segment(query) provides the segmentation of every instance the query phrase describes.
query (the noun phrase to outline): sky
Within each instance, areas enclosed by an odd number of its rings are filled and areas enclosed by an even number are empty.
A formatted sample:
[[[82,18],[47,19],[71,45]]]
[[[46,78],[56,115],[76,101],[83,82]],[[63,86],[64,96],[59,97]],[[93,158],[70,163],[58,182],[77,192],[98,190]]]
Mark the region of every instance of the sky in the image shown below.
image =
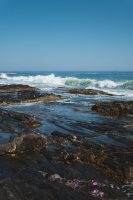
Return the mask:
[[[15,70],[43,70],[47,71],[52,70],[63,70],[67,71],[72,70],[89,70],[87,71],[102,70],[106,71],[109,70],[133,70],[133,0],[0,0],[0,70],[10,71]]]

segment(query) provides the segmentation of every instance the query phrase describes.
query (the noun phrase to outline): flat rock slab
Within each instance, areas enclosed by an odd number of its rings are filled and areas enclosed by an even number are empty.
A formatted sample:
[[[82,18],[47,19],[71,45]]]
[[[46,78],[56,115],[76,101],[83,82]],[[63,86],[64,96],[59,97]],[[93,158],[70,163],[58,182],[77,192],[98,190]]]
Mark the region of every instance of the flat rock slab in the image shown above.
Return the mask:
[[[27,114],[23,113],[20,113],[15,111],[11,111],[6,109],[0,108],[0,129],[3,133],[4,131],[6,136],[6,133],[8,133],[20,135],[27,132],[32,132],[33,129],[38,127],[42,124],[39,121],[40,119],[32,115]]]
[[[13,92],[27,90],[39,90],[35,87],[33,87],[26,85],[19,84],[15,85],[17,84],[13,84],[11,85],[1,85],[0,88],[0,92]]]
[[[61,96],[48,93],[45,93],[34,87],[32,87],[25,85],[6,85],[4,86],[0,86],[0,106],[15,105],[13,104],[27,103],[42,102],[55,101],[61,99]]]
[[[103,95],[116,96],[116,95],[106,92],[102,91],[103,90],[89,89],[72,89],[68,91],[68,93],[75,94],[91,95],[100,95],[98,94]]]
[[[1,144],[0,147],[0,155],[6,155],[10,154],[12,156],[18,155],[22,155],[24,153],[33,153],[37,152],[38,153],[45,149],[47,144],[47,137],[39,134],[31,134],[25,135],[25,134],[19,137],[16,137],[12,142],[5,144]]]
[[[99,102],[92,106],[92,111],[105,115],[109,116],[118,117],[129,116],[133,116],[133,101],[109,101],[105,102]]]

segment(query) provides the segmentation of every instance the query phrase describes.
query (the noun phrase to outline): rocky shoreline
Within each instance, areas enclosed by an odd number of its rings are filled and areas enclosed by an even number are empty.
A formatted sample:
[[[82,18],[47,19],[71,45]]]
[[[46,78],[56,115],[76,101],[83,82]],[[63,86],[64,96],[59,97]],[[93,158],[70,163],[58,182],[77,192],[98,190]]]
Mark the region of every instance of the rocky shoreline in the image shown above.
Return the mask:
[[[133,195],[132,185],[133,179],[133,148],[132,139],[125,139],[126,134],[132,134],[132,123],[127,123],[116,125],[116,132],[114,132],[104,121],[103,124],[95,125],[91,124],[90,128],[101,131],[105,135],[110,134],[112,138],[117,138],[118,141],[125,140],[126,147],[116,145],[96,143],[85,136],[72,134],[69,135],[58,131],[55,131],[48,135],[39,133],[36,129],[37,127],[41,126],[41,118],[32,115],[9,110],[3,106],[23,103],[36,102],[55,101],[61,99],[61,96],[45,93],[33,87],[20,85],[11,85],[7,86],[0,86],[0,129],[3,137],[10,132],[9,138],[0,143],[0,199],[5,200],[38,200],[42,199],[53,200],[66,200],[70,199],[79,200],[103,199],[105,200],[118,199],[123,200],[132,199]],[[113,101],[109,102],[98,102],[92,105],[91,112],[111,117],[124,118],[132,120],[133,101]],[[99,94],[108,95],[103,92],[91,91],[68,91],[73,94],[84,94],[95,95]],[[109,130],[107,134],[107,126]]]
[[[44,102],[53,101],[61,99],[62,98],[58,95],[51,94],[47,93],[42,93],[38,88],[32,87],[25,85],[7,85],[9,86],[4,85],[2,86],[0,86],[0,106],[4,106],[17,104],[24,103]]]
[[[67,93],[75,94],[90,95],[105,95],[112,96],[116,96],[116,95],[111,93],[105,92],[101,90],[91,89],[72,89],[67,91],[69,92]]]
[[[97,112],[104,115],[116,117],[129,116],[133,117],[133,101],[107,101],[108,102],[103,102],[97,103],[93,106],[92,107],[92,111]]]

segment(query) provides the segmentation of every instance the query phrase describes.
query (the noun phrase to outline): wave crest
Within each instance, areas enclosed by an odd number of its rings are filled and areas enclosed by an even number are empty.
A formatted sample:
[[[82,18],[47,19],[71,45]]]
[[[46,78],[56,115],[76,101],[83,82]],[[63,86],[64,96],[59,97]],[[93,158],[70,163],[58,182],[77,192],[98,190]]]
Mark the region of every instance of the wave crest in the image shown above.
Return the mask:
[[[8,77],[6,73],[0,73],[0,79],[8,79]]]
[[[28,83],[41,84],[49,86],[58,87],[63,86],[61,87],[68,86],[83,86],[87,88],[93,87],[98,88],[112,88],[110,89],[121,88],[126,89],[133,90],[133,80],[129,81],[120,82],[116,82],[111,80],[105,80],[87,79],[81,79],[74,77],[68,77],[62,78],[64,77],[55,76],[54,74],[46,75],[27,76],[9,76],[5,73],[1,73],[0,75],[0,79],[4,79],[15,82],[24,83]]]
[[[131,90],[133,90],[133,81],[131,80],[132,81],[127,81],[127,82],[123,84],[123,88]]]

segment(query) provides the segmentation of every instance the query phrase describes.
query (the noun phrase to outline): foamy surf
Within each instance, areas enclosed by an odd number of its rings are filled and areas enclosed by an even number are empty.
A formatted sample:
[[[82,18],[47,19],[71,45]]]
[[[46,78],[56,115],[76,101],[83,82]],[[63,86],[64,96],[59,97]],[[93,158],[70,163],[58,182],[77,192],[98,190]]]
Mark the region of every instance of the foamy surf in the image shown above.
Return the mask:
[[[0,76],[1,82],[4,83],[4,82],[10,84],[14,83],[17,84],[27,84],[36,86],[40,88],[47,87],[71,87],[81,87],[89,89],[89,88],[93,88],[105,90],[109,90],[110,93],[111,91],[115,94],[131,96],[133,96],[133,94],[131,90],[133,90],[133,80],[117,81],[110,80],[106,79],[105,80],[87,79],[89,78],[83,79],[75,77],[65,77],[55,76],[55,74],[43,75],[38,75],[30,76],[32,75],[27,76],[21,75],[22,76],[17,76],[13,74],[11,75],[6,74],[8,73],[1,73]]]

